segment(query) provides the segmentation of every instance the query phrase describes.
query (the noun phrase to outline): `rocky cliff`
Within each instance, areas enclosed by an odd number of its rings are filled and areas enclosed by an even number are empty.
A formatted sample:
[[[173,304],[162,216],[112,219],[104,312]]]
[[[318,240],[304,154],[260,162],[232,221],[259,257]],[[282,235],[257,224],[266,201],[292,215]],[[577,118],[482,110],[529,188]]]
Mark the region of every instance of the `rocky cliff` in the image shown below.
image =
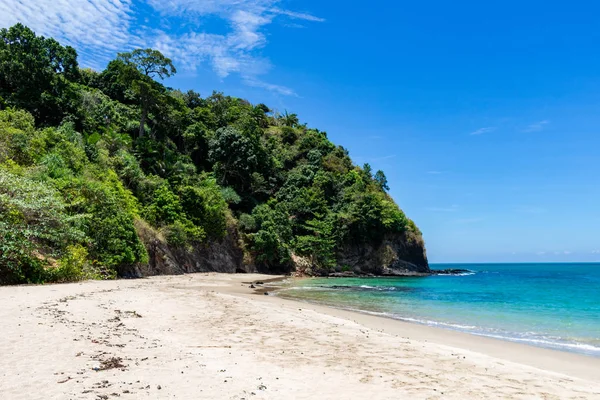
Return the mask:
[[[430,273],[424,242],[421,236],[412,232],[407,232],[403,234],[386,235],[380,243],[365,243],[361,245],[348,245],[338,254],[338,261],[342,271],[350,271],[358,275],[371,274],[381,276],[424,274]]]
[[[253,264],[244,262],[244,254],[240,245],[239,234],[233,226],[228,227],[226,236],[221,241],[214,241],[202,246],[198,246],[190,249],[170,247],[164,238],[153,229],[142,221],[136,221],[136,229],[148,252],[149,260],[148,264],[141,264],[120,271],[120,275],[127,277],[139,277],[159,275],[172,275],[201,272],[244,273],[257,272]]]
[[[244,254],[238,232],[234,225],[227,228],[227,234],[222,240],[189,249],[174,248],[168,245],[162,236],[146,224],[139,220],[136,228],[149,253],[149,262],[120,271],[121,276],[136,277],[204,272],[241,273],[261,272],[255,266]],[[336,272],[319,270],[309,258],[292,255],[291,265],[282,267],[280,273],[295,272],[299,275],[319,276],[328,275],[350,276],[355,275],[398,276],[429,274],[430,270],[423,241],[420,235],[410,232],[402,234],[385,236],[381,242],[356,245],[347,244],[338,255],[338,267],[334,268]]]

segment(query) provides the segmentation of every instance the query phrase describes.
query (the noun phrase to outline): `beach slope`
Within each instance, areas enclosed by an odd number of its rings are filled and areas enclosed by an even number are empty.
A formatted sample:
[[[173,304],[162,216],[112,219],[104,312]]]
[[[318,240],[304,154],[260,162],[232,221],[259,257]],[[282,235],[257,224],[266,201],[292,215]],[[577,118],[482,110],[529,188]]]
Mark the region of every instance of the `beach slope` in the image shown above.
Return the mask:
[[[0,287],[0,318],[2,325],[0,348],[0,399],[332,399],[395,399],[399,398],[426,399],[500,398],[505,399],[600,399],[599,359],[481,339],[480,346],[460,345],[478,342],[480,337],[448,334],[449,341],[444,340],[444,334],[426,327],[307,305],[270,296],[257,295],[244,283],[268,277],[257,275],[196,274],[192,275],[100,282],[94,281],[64,285]],[[522,364],[514,354],[529,353]]]

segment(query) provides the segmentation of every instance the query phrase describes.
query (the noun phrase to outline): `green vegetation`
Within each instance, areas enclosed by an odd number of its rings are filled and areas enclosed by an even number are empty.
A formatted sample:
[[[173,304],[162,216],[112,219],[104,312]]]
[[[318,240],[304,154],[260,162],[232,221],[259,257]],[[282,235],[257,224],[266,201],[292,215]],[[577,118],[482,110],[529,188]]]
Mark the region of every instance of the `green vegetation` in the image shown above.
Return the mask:
[[[131,265],[148,262],[148,256],[135,227],[148,225],[163,236],[171,246],[184,252],[224,238],[229,228],[239,231],[246,258],[265,271],[290,270],[293,255],[307,257],[315,267],[326,271],[337,266],[338,251],[348,245],[379,241],[387,234],[419,231],[389,197],[387,180],[383,172],[354,166],[345,148],[330,143],[325,132],[302,125],[295,114],[272,112],[267,106],[215,93],[205,99],[193,91],[183,92],[166,87],[157,81],[176,73],[173,63],[157,51],[148,49],[119,54],[102,72],[79,68],[75,49],[36,35],[21,24],[0,31],[0,284],[31,283],[114,277]]]

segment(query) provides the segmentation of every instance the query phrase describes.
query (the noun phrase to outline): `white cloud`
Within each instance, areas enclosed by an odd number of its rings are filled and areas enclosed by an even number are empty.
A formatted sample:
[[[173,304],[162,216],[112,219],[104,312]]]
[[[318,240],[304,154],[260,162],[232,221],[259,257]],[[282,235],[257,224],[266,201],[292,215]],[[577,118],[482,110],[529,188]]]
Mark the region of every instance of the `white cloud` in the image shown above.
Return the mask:
[[[167,1],[161,0],[147,0],[150,5],[163,15],[168,17],[179,16],[191,21],[200,21],[207,16],[216,16],[224,20],[231,29],[228,33],[216,35],[210,35],[210,45],[205,44],[203,35],[190,33],[173,38],[173,50],[179,52],[179,58],[188,69],[193,69],[207,58],[211,61],[213,68],[218,75],[223,78],[232,73],[237,73],[241,75],[244,82],[250,86],[263,88],[285,95],[295,95],[294,91],[286,87],[265,82],[256,77],[266,73],[272,67],[269,61],[255,55],[253,51],[264,47],[267,43],[267,37],[264,30],[278,16],[284,16],[290,19],[303,20],[311,22],[323,22],[324,19],[305,13],[300,13],[282,9],[275,7],[279,0],[174,0]]]
[[[528,133],[533,132],[538,132],[543,130],[543,129],[551,122],[547,120],[544,120],[537,122],[530,125],[522,131]]]
[[[28,1],[18,0],[0,0],[0,27],[8,27],[20,22],[34,30],[38,34],[57,39],[62,43],[75,47],[80,53],[92,57],[113,58],[117,53],[142,42],[135,34],[130,33],[130,25],[133,13],[131,0],[32,0]]]
[[[590,253],[595,254],[600,254],[600,250],[594,250]]]
[[[277,7],[279,0],[145,0],[153,9],[148,8],[141,0],[0,0],[0,27],[8,27],[20,22],[42,35],[54,37],[62,43],[71,45],[77,49],[83,65],[101,69],[108,60],[115,58],[117,52],[127,51],[137,47],[155,47],[171,58],[179,69],[194,71],[203,63],[209,63],[219,77],[224,78],[232,74],[239,74],[243,82],[250,86],[263,88],[284,95],[296,95],[293,90],[284,86],[265,82],[257,77],[267,73],[272,66],[269,60],[258,55],[257,51],[267,45],[266,27],[277,18],[323,23],[323,19],[310,14],[285,10]],[[222,30],[217,33],[205,31],[203,23],[207,17],[219,18],[227,29]],[[157,26],[149,27],[147,21],[159,21]],[[154,19],[147,14],[158,13]]]
[[[267,83],[252,77],[244,78],[244,82],[248,85],[254,87],[263,88],[268,90],[274,92],[284,95],[291,96],[297,96],[293,89],[284,86]]]
[[[427,174],[437,175],[445,173],[443,171],[431,170],[432,171],[427,171]]]
[[[270,11],[276,14],[283,15],[296,19],[300,19],[308,21],[317,22],[325,22],[325,19],[318,17],[305,13],[301,13],[284,10],[278,9],[279,8],[274,8],[270,10]]]
[[[477,130],[470,133],[470,135],[480,135],[486,133],[492,132],[496,130],[496,128],[494,127],[485,127],[483,128],[477,129]]]

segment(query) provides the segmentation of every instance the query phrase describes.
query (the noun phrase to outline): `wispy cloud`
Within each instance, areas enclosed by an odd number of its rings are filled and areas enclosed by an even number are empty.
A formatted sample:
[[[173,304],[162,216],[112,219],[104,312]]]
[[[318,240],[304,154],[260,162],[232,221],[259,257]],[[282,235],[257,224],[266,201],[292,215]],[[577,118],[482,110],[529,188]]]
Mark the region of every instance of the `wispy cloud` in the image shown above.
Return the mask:
[[[496,127],[485,127],[478,129],[470,133],[470,135],[479,135],[495,131],[496,129]]]
[[[314,22],[325,22],[324,18],[317,17],[307,13],[303,13],[295,12],[287,10],[283,10],[278,8],[273,8],[269,10],[269,11],[276,14],[283,15],[296,19],[304,20]]]
[[[76,47],[82,54],[107,59],[115,56],[117,52],[130,47],[130,43],[134,46],[143,44],[143,40],[131,31],[131,23],[133,19],[133,9],[131,0],[44,0],[29,1],[11,0],[0,0],[0,27],[8,27],[18,22],[25,24],[40,34],[54,37],[63,43]]]
[[[427,174],[436,175],[443,174],[444,172],[445,171],[430,170],[432,171],[427,171]]]
[[[530,125],[523,129],[523,132],[529,133],[532,132],[538,132],[543,130],[543,129],[551,122],[547,120],[544,120],[537,122]]]
[[[590,253],[595,254],[600,254],[600,250],[594,250]]]
[[[244,81],[247,85],[254,87],[263,88],[273,92],[275,92],[283,95],[299,97],[294,90],[285,86],[272,84],[262,81],[254,77],[250,76],[245,78]]]
[[[475,131],[471,132],[469,135],[482,135],[485,133],[493,132],[497,129],[496,128],[495,126],[490,126],[486,128],[480,128]]]
[[[258,87],[284,95],[295,95],[295,91],[285,86],[266,82],[260,77],[268,73],[272,66],[270,61],[260,56],[260,50],[268,44],[267,28],[277,18],[289,21],[303,21],[309,23],[323,23],[324,19],[310,14],[278,8],[280,0],[64,0],[0,0],[0,27],[8,27],[20,21],[41,35],[51,36],[64,43],[77,48],[84,66],[100,68],[118,52],[130,50],[137,47],[154,47],[173,59],[180,70],[196,71],[201,64],[208,63],[219,77],[224,78],[232,74],[238,74],[244,83],[253,87]],[[224,22],[225,30],[211,32],[201,29],[206,18],[216,18]],[[156,26],[148,26],[148,20],[159,21]]]

